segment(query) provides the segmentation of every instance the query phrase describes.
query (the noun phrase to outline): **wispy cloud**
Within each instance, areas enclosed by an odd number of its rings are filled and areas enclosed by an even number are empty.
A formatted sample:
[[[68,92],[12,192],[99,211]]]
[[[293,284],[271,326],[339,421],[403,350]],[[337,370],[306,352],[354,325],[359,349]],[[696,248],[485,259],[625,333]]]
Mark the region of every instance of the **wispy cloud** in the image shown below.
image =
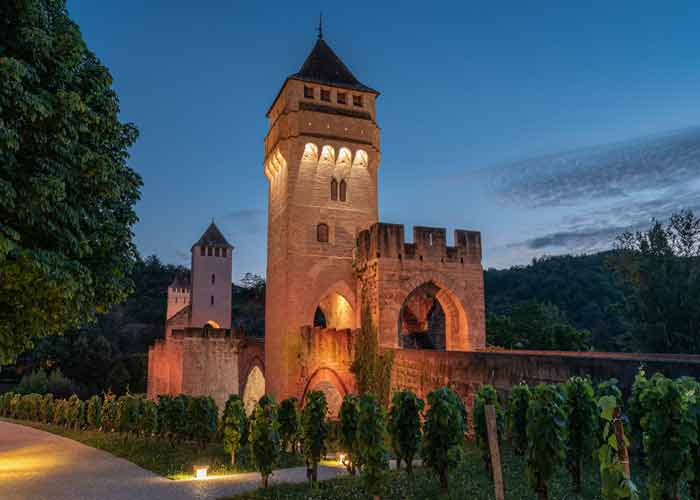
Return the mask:
[[[245,208],[232,211],[222,216],[219,220],[227,226],[234,233],[256,234],[261,232],[264,228],[266,213],[265,209],[253,208]]]

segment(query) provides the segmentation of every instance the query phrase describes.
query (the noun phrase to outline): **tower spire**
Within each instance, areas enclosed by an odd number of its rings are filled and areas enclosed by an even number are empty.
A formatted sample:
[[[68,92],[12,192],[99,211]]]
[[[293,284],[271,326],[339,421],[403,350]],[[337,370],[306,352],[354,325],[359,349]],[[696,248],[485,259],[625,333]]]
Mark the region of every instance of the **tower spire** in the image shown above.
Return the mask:
[[[318,30],[318,38],[319,40],[323,39],[323,35],[322,16],[322,10],[319,15],[319,22],[317,32]]]

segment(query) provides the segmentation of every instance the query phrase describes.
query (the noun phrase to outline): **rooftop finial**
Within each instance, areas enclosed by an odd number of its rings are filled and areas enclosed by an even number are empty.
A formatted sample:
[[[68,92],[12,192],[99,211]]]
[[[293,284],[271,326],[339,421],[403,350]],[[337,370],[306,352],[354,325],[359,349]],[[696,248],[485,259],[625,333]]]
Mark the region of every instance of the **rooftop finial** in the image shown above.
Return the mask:
[[[318,35],[318,39],[323,39],[323,35],[322,16],[322,12],[320,12],[319,16]]]

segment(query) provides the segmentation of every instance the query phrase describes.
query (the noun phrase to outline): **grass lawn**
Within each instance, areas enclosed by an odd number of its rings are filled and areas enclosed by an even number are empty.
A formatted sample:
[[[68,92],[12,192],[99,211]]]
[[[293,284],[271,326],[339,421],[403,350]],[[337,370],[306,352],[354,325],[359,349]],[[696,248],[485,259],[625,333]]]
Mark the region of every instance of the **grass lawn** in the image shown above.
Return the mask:
[[[440,499],[461,500],[490,500],[494,498],[493,487],[488,479],[476,448],[471,441],[467,446],[465,463],[450,475],[450,489],[448,494],[441,494],[437,478],[429,469],[415,468],[413,481],[409,480],[404,472],[390,472],[382,499],[416,499],[436,500]],[[305,484],[284,484],[220,500],[294,500],[352,500],[372,498],[366,492],[361,477],[343,477],[322,482],[314,489]],[[567,471],[562,467],[550,483],[550,500],[601,499],[599,475],[595,464],[589,464],[586,468],[582,493],[577,495],[572,492],[572,484]],[[508,446],[502,446],[502,455],[506,500],[536,500],[536,495],[529,489],[525,475],[523,459],[512,454]],[[647,498],[642,482],[637,476],[637,484],[640,488],[640,499]],[[684,500],[689,498],[685,492],[681,497]]]
[[[1,419],[6,421],[34,428],[72,439],[92,447],[103,450],[130,461],[143,468],[172,479],[193,478],[193,465],[209,464],[209,475],[218,475],[254,471],[249,459],[249,455],[245,449],[236,455],[239,465],[231,467],[229,454],[225,452],[221,443],[211,443],[204,449],[200,449],[195,443],[185,442],[172,444],[168,441],[154,438],[132,437],[125,439],[122,434],[83,430],[77,431],[58,426],[21,420]],[[279,468],[303,465],[302,457],[284,452]]]

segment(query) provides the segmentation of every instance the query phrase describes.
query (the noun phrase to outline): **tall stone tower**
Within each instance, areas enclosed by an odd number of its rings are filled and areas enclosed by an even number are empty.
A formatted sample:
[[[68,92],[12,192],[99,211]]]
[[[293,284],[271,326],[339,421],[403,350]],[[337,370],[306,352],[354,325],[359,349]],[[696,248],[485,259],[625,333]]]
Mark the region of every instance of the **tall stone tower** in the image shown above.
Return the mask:
[[[202,327],[208,324],[214,328],[231,329],[232,258],[233,246],[229,244],[216,225],[212,222],[197,242],[192,246],[191,281],[191,325],[195,327]]]
[[[379,93],[359,82],[319,34],[318,40],[298,72],[287,78],[267,113],[269,128],[264,144],[264,171],[269,183],[265,353],[266,389],[278,399],[286,398],[298,389],[292,386],[298,378],[299,364],[297,358],[300,326],[313,324],[317,309],[324,314],[326,327],[353,328],[360,322],[353,271],[353,251],[357,234],[378,221],[377,198],[377,172],[380,160],[379,129],[376,122],[375,101]]]

